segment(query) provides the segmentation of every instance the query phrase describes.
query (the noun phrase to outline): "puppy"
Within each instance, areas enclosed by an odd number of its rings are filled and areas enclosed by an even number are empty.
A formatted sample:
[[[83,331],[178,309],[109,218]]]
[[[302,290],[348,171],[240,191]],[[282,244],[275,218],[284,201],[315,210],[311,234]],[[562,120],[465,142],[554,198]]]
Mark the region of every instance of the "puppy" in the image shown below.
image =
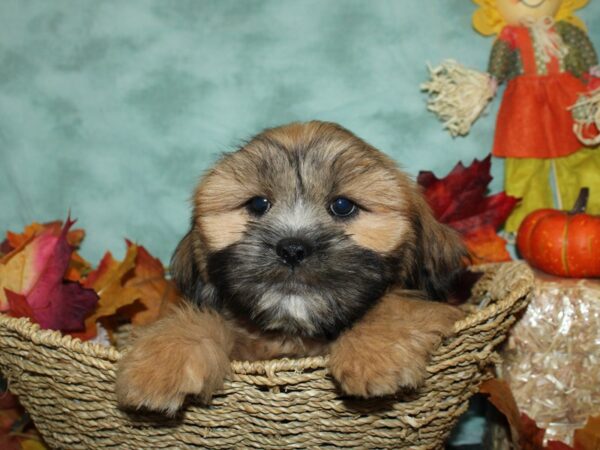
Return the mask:
[[[208,402],[228,374],[231,360],[253,360],[330,354],[329,370],[345,394],[363,397],[393,394],[403,387],[417,387],[424,379],[429,355],[462,315],[457,308],[433,300],[443,300],[455,275],[463,268],[466,252],[455,232],[436,221],[416,185],[388,157],[337,124],[316,122],[296,123],[264,131],[235,152],[226,155],[202,179],[194,194],[192,227],[176,249],[171,263],[172,274],[187,302],[171,314],[137,333],[137,338],[119,365],[116,387],[118,399],[123,406],[176,413],[187,394],[196,394]]]

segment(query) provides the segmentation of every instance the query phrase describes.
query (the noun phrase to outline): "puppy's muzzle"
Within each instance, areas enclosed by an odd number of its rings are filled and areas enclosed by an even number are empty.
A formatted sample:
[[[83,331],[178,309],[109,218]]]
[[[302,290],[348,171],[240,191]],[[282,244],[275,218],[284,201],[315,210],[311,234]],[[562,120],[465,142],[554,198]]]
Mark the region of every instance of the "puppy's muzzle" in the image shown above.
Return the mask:
[[[284,238],[279,241],[276,246],[276,252],[283,263],[291,267],[299,265],[302,261],[313,253],[313,248],[311,244],[304,240],[296,238]]]

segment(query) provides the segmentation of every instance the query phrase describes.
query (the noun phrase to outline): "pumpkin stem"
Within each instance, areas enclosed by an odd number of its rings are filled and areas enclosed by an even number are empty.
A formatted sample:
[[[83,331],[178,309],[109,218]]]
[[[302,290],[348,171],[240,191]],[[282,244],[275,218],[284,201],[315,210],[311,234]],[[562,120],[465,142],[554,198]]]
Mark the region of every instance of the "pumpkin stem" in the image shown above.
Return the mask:
[[[589,196],[589,187],[581,187],[579,194],[573,208],[568,214],[573,214],[584,213],[586,209]]]

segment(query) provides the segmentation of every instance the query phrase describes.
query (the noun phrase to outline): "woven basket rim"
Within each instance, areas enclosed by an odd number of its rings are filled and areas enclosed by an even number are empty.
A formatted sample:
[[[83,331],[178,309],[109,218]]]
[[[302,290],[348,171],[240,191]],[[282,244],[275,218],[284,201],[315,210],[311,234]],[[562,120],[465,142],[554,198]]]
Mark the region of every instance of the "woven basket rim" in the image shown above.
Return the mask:
[[[25,317],[15,318],[0,312],[0,326],[15,332],[38,345],[42,345],[50,347],[62,347],[89,357],[93,357],[116,362],[122,357],[122,353],[114,347],[88,341],[82,341],[69,335],[64,335],[59,331],[42,328]],[[509,309],[521,298],[528,294],[527,287],[532,286],[534,276],[527,264],[521,261],[513,261],[505,263],[484,264],[470,267],[471,271],[484,273],[493,270],[503,264],[509,264],[516,268],[522,267],[522,277],[511,280],[514,285],[506,297],[495,301],[457,322],[454,327],[454,333],[449,340],[462,331],[473,327],[486,321],[500,312]],[[258,361],[231,361],[232,372],[240,374],[257,373],[266,374],[283,371],[299,371],[321,369],[327,367],[328,356],[316,356],[299,358],[286,358]]]
[[[527,294],[533,285],[534,279],[534,274],[530,267],[523,261],[512,261],[504,263],[494,263],[482,264],[470,267],[473,272],[485,273],[493,270],[503,265],[510,265],[515,268],[522,268],[521,278],[516,278],[511,280],[510,292],[503,299],[498,299],[476,312],[470,314],[462,320],[455,322],[454,329],[455,334],[460,332],[486,320],[487,318],[496,314],[500,311],[508,309],[520,298]]]

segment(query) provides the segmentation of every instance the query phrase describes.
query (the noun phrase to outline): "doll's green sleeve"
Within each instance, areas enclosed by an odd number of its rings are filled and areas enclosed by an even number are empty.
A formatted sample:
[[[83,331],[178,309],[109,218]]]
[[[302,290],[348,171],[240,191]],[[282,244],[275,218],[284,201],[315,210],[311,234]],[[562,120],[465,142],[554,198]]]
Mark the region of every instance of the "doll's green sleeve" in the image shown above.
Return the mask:
[[[556,24],[556,29],[570,50],[565,58],[565,69],[577,77],[581,77],[588,72],[590,68],[598,64],[598,58],[595,50],[586,32],[578,27],[567,22],[561,21]]]
[[[499,85],[513,76],[517,70],[518,60],[518,56],[516,51],[510,48],[509,44],[501,39],[497,39],[494,44],[491,52],[488,67],[488,72],[495,77]]]

